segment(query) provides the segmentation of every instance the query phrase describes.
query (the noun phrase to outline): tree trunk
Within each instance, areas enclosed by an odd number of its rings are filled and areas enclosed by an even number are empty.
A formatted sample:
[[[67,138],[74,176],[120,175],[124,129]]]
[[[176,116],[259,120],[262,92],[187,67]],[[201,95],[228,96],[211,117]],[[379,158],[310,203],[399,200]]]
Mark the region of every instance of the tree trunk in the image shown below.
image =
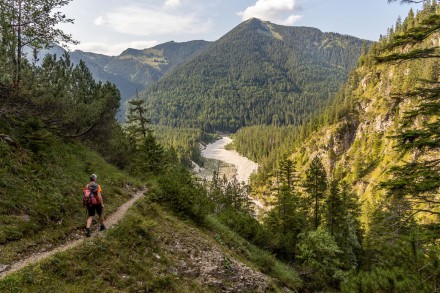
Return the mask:
[[[317,230],[318,226],[318,179],[316,175],[315,177],[315,230]]]
[[[316,192],[315,199],[315,231],[318,227],[318,195]]]
[[[19,84],[21,80],[21,73],[22,43],[22,0],[18,0],[18,9],[17,30],[17,49],[16,56],[17,60],[16,77],[16,81],[15,79],[16,84]]]

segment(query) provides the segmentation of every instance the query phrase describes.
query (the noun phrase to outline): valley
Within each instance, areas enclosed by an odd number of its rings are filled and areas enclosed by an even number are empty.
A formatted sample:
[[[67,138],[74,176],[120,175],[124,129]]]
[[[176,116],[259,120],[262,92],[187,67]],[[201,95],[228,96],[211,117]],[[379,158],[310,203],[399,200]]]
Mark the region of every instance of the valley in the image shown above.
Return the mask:
[[[221,26],[220,22],[199,19],[201,12],[184,1],[133,3],[118,7],[110,0],[93,22],[90,32],[112,28],[115,34],[108,34],[123,44],[159,44],[147,49],[126,48],[113,56],[79,50],[68,52],[61,45],[81,46],[61,27],[74,24],[61,9],[74,0],[34,1],[0,1],[0,292],[87,292],[91,290],[122,292],[437,292],[440,285],[440,5],[436,0],[412,1],[388,1],[388,5],[406,4],[414,7],[374,42],[342,33],[324,31],[315,27],[291,25],[315,8],[304,2],[304,11],[296,1],[259,1],[228,16],[242,19],[240,23],[224,18],[229,27],[210,41],[193,40]],[[104,210],[104,218],[94,217],[84,205],[86,196],[96,197],[93,208]],[[89,189],[88,179],[103,187],[100,191]],[[179,42],[163,42],[161,35],[174,36]],[[88,233],[91,219],[93,229],[104,223],[100,232]],[[122,43],[131,36],[149,38]],[[212,7],[223,5],[225,1],[213,1]],[[159,18],[160,26],[152,25]]]
[[[205,168],[200,168],[200,167],[193,169],[196,175],[207,180],[212,180],[213,174],[214,172],[218,173],[219,178],[226,176],[227,180],[232,181],[236,179],[239,183],[249,185],[251,175],[256,173],[258,169],[258,164],[239,154],[235,150],[231,150],[224,148],[229,144],[233,143],[233,140],[227,136],[223,136],[218,140],[203,147],[202,155],[205,160]],[[267,211],[269,207],[264,203],[257,199],[252,197],[248,194],[247,195],[254,206],[252,209],[255,213],[257,219]]]
[[[202,155],[204,158],[218,160],[234,166],[235,171],[234,174],[239,182],[243,182],[249,185],[249,180],[252,173],[256,172],[258,168],[258,164],[240,155],[236,151],[230,150],[226,150],[225,146],[232,143],[232,139],[224,135],[222,138],[204,147],[202,151]],[[218,170],[219,173],[224,173],[220,170]],[[232,179],[232,176],[227,176],[231,179]]]

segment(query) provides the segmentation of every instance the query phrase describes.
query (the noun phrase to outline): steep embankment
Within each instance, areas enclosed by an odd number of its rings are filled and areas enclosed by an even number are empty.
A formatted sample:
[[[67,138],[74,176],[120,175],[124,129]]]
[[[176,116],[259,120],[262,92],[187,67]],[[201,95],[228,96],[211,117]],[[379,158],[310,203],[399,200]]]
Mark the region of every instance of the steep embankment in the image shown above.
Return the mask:
[[[140,183],[117,168],[107,163],[96,153],[76,140],[61,137],[51,132],[38,118],[20,113],[0,120],[0,170],[1,174],[0,189],[0,270],[18,270],[0,281],[0,292],[34,292],[36,287],[44,291],[82,292],[93,288],[108,291],[158,290],[179,292],[236,291],[262,291],[279,286],[272,279],[259,272],[255,267],[268,273],[285,286],[296,288],[301,282],[293,270],[275,260],[273,256],[254,247],[219,224],[209,231],[204,232],[169,215],[159,207],[145,200],[129,212],[122,222],[99,237],[84,240],[85,211],[81,204],[82,189],[91,173],[97,173],[105,197],[106,213],[111,214],[121,206],[129,205],[131,196]],[[176,193],[169,196],[180,197],[180,188],[184,189],[185,205],[193,199],[194,185],[182,186],[178,184]],[[17,110],[11,107],[2,109],[7,113]],[[177,169],[174,176],[183,176]],[[200,210],[190,208],[195,214]],[[192,215],[202,218],[203,214]],[[278,274],[280,270],[285,274]]]
[[[102,237],[85,240],[81,245],[66,252],[59,253],[49,259],[29,267],[0,281],[0,289],[4,292],[32,292],[37,288],[44,291],[69,291],[81,292],[93,290],[114,291],[139,291],[178,292],[261,292],[273,289],[273,280],[240,261],[238,251],[228,249],[221,245],[221,236],[217,234],[216,239],[189,224],[183,223],[153,204],[142,199],[131,209],[122,221]]]
[[[120,206],[125,207],[135,200],[129,201],[133,192],[133,179],[107,163],[93,151],[77,142],[62,139],[43,129],[25,132],[26,128],[17,127],[12,129],[4,129],[0,141],[1,158],[0,162],[2,178],[0,188],[1,225],[0,268],[8,275],[0,281],[0,292],[34,292],[35,288],[46,291],[68,291],[83,292],[84,288],[108,291],[157,290],[166,292],[249,291],[262,292],[277,286],[273,280],[258,271],[252,263],[256,261],[289,270],[277,262],[268,254],[251,247],[245,240],[224,242],[224,233],[229,233],[226,228],[203,232],[191,224],[186,224],[146,200],[142,200],[134,209],[129,210],[121,223],[97,237],[90,239],[84,239],[83,229],[86,216],[81,205],[81,190],[90,173],[95,172],[104,191],[107,214],[112,214]],[[291,288],[300,283],[293,272],[288,272],[286,282]],[[116,216],[111,216],[107,221],[109,226],[124,215],[116,211]]]
[[[7,129],[1,127],[0,138],[0,263],[4,267],[22,258],[37,252],[47,251],[68,239],[71,234],[75,232],[81,233],[85,224],[86,216],[81,203],[82,189],[92,172],[98,174],[98,181],[102,186],[106,204],[106,213],[112,213],[123,203],[130,199],[133,187],[138,186],[137,181],[104,161],[97,153],[78,143],[73,142],[67,143],[58,137],[43,129],[33,128],[31,124],[26,127]],[[10,122],[9,126],[13,125],[18,121]]]
[[[377,188],[379,183],[389,178],[389,171],[391,167],[401,164],[405,161],[417,160],[423,157],[423,150],[404,153],[397,151],[395,147],[397,143],[394,137],[397,133],[403,117],[408,111],[416,109],[416,105],[420,102],[419,97],[410,93],[420,87],[426,86],[422,80],[438,80],[439,60],[431,58],[418,60],[413,58],[403,62],[389,62],[381,63],[376,61],[376,56],[391,54],[386,48],[388,40],[384,40],[377,44],[369,54],[361,57],[358,68],[353,72],[344,88],[339,95],[339,105],[334,107],[334,111],[337,115],[337,122],[320,128],[289,156],[296,163],[299,173],[304,175],[311,159],[317,156],[321,157],[328,173],[352,183],[363,203],[365,217],[372,207],[380,203],[384,198],[384,191]],[[398,53],[427,48],[439,45],[439,33],[434,33],[424,41],[397,51]],[[422,125],[422,119],[416,119],[414,125]],[[427,155],[432,157],[439,156],[438,151]],[[437,119],[434,114],[430,119]]]
[[[44,250],[40,252],[34,253],[8,266],[4,266],[0,267],[0,280],[11,274],[22,269],[27,266],[35,264],[41,261],[53,256],[58,253],[63,252],[76,247],[82,244],[85,240],[84,233],[79,233],[76,230],[72,235],[68,235],[65,240],[65,242],[56,247],[49,250]],[[126,215],[128,209],[138,200],[143,196],[145,190],[142,190],[134,194],[132,198],[123,204],[112,214],[108,216],[105,216],[105,224],[108,230],[116,224]],[[93,232],[92,233],[91,238],[100,236]]]

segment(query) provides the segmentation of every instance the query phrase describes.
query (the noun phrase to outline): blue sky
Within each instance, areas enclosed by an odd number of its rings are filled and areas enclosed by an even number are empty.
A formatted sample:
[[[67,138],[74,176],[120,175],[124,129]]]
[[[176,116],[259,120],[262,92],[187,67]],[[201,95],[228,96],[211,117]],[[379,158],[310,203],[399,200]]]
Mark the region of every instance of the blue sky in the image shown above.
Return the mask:
[[[146,48],[172,40],[180,42],[198,39],[213,41],[219,38],[241,22],[249,18],[254,17],[284,25],[305,26],[315,27],[325,32],[335,32],[352,35],[363,39],[378,40],[380,34],[385,34],[388,28],[395,23],[399,15],[404,19],[411,7],[415,10],[420,9],[420,4],[402,5],[396,2],[390,4],[385,0],[227,0],[73,0],[70,4],[62,9],[68,17],[75,19],[75,24],[62,25],[61,28],[66,32],[71,33],[80,44],[70,48],[110,55],[118,55],[128,47],[140,49]]]

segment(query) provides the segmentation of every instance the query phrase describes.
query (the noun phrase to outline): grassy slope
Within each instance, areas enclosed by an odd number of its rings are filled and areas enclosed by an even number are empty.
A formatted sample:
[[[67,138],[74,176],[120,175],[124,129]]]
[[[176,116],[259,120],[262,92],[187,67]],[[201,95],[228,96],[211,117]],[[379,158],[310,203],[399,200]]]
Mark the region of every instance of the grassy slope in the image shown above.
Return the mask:
[[[208,218],[203,232],[192,224],[180,221],[146,199],[139,203],[117,227],[108,231],[103,238],[86,240],[85,245],[57,255],[36,265],[32,265],[0,281],[0,292],[33,292],[37,289],[44,291],[81,292],[93,289],[103,289],[107,291],[123,291],[150,290],[168,292],[198,292],[217,291],[223,287],[254,291],[279,291],[280,286],[299,289],[301,282],[294,270],[276,260],[272,255],[253,246],[221,224],[213,217]],[[72,238],[82,237],[86,214],[81,204],[82,188],[91,173],[97,173],[106,201],[106,209],[109,214],[129,198],[140,183],[104,161],[97,153],[76,142],[62,140],[41,129],[28,133],[24,132],[20,129],[4,130],[0,140],[0,264],[7,265],[32,253],[48,250]],[[271,276],[264,276],[259,270]]]
[[[272,270],[285,271],[281,281],[282,285],[294,288],[300,285],[297,277],[285,266],[276,261],[269,255],[257,250],[241,238],[227,230],[212,219],[208,220],[210,230],[203,232],[191,224],[180,221],[156,205],[149,203],[147,199],[143,199],[134,206],[124,220],[113,229],[107,231],[104,237],[86,240],[84,245],[27,268],[0,281],[0,292],[34,292],[36,288],[46,292],[88,292],[95,289],[106,292],[117,292],[121,291],[132,292],[144,291],[167,292],[212,292],[226,289],[250,292],[261,291],[280,291],[279,286],[274,281],[248,267],[254,267],[249,260],[258,264]],[[241,259],[247,266],[236,260]]]
[[[10,132],[7,139],[0,140],[0,264],[8,264],[24,255],[37,251],[47,249],[63,240],[74,231],[79,231],[84,227],[86,216],[85,211],[81,204],[82,198],[82,187],[88,182],[88,178],[91,173],[98,173],[98,181],[101,185],[106,199],[106,212],[110,213],[129,198],[136,184],[134,180],[104,161],[99,155],[87,148],[77,143],[66,143],[48,133],[41,135],[38,140],[41,145],[36,148],[22,143],[36,140],[24,140],[19,133]]]

